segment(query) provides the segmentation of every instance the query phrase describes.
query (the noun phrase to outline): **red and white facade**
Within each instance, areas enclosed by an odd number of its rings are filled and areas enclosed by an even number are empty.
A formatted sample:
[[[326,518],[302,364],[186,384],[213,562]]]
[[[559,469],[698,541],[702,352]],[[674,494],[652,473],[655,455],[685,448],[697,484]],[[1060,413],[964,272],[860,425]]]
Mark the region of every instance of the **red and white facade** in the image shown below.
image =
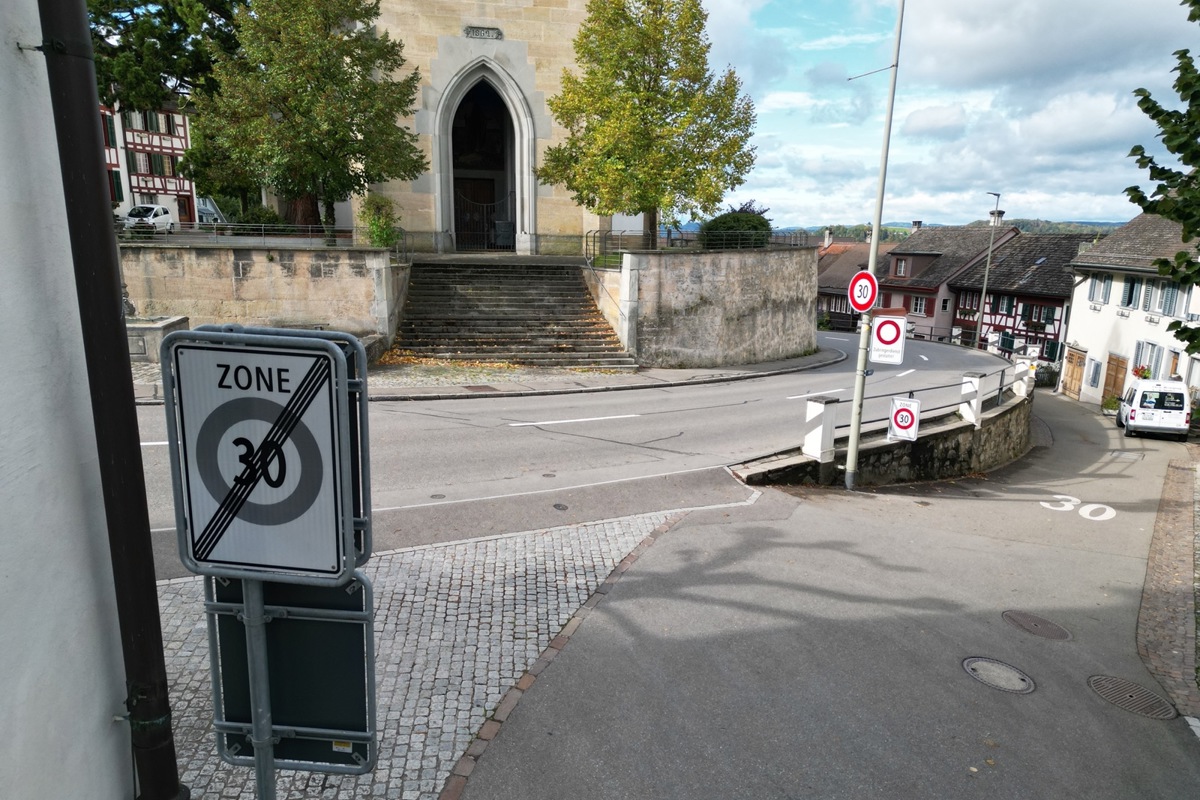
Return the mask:
[[[123,215],[133,206],[139,204],[157,204],[170,208],[177,222],[184,224],[196,221],[196,198],[193,183],[178,174],[178,164],[190,144],[187,117],[176,110],[162,110],[154,112],[117,111],[105,106],[100,106],[110,193],[115,213]]]

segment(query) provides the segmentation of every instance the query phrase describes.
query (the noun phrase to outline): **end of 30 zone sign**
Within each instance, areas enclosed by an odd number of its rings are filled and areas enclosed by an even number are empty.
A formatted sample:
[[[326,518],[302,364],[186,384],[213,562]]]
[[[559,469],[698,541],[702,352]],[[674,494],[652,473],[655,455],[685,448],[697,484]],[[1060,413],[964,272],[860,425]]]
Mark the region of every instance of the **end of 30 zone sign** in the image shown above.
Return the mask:
[[[179,332],[163,343],[170,371],[168,402],[174,409],[169,415],[180,556],[187,568],[200,574],[336,585],[344,581],[354,567],[354,516],[351,509],[345,354],[333,343],[319,339],[208,332]]]

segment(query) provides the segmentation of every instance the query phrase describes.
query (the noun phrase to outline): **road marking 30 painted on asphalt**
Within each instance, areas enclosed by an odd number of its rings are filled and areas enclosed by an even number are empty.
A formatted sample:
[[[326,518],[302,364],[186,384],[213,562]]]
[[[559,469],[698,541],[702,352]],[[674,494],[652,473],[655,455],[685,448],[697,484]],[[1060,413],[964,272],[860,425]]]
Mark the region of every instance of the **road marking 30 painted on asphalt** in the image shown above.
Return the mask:
[[[1049,510],[1058,511],[1069,511],[1077,509],[1080,516],[1090,521],[1106,521],[1116,517],[1116,511],[1109,506],[1101,504],[1082,504],[1082,500],[1066,495],[1052,495],[1059,503],[1040,502],[1041,506]]]

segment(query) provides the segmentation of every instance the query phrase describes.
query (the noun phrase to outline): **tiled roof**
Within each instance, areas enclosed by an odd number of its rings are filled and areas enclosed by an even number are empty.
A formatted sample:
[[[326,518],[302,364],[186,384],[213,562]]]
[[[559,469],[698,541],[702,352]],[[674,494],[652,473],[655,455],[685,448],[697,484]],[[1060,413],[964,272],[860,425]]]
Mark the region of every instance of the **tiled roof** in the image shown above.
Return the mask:
[[[843,243],[835,242],[820,255],[818,263],[818,288],[822,291],[844,291],[848,289],[850,278],[856,273],[867,268],[870,256],[870,244],[865,242]],[[877,263],[886,263],[887,253],[897,246],[897,242],[879,244]]]
[[[1070,296],[1075,278],[1068,266],[1078,253],[1080,246],[1091,242],[1096,238],[1094,234],[1022,234],[998,246],[994,250],[988,275],[988,291],[1047,296],[1065,299]],[[981,290],[986,264],[986,258],[974,264],[950,281],[951,288]]]
[[[936,259],[917,274],[907,278],[887,276],[881,277],[880,284],[888,288],[900,290],[909,289],[935,291],[974,259],[985,254],[992,236],[991,226],[944,226],[920,229],[901,242],[889,253],[893,258],[900,255],[919,256],[937,255]],[[996,239],[998,243],[1003,241],[1004,236],[1012,234],[1016,229],[1010,227],[996,230]]]
[[[1173,258],[1176,252],[1189,247],[1182,242],[1181,225],[1156,215],[1142,214],[1109,234],[1093,248],[1076,256],[1070,264],[1074,268],[1083,271],[1101,268],[1148,272],[1156,272],[1152,262],[1159,257]]]

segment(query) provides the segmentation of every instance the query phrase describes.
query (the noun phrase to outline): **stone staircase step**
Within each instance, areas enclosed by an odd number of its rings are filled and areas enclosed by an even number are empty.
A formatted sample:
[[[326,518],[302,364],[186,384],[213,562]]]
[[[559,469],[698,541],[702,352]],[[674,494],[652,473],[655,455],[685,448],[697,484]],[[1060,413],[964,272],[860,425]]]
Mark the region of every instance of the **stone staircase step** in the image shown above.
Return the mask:
[[[404,314],[398,333],[397,347],[413,355],[433,358],[627,370],[636,369],[636,362],[622,348],[611,327],[597,309],[577,267],[531,263],[525,265],[503,264],[439,264],[413,264]]]

